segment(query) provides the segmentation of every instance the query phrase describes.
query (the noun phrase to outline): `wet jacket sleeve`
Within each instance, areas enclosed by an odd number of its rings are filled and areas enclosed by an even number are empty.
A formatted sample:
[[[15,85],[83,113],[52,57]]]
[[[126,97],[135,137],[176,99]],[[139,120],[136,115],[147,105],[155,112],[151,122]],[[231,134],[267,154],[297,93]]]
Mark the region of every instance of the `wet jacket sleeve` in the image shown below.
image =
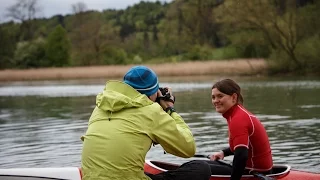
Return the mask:
[[[196,149],[194,138],[190,129],[178,113],[174,112],[170,115],[162,110],[154,118],[154,125],[151,131],[150,136],[154,142],[159,143],[164,149],[168,153],[181,157],[185,157],[185,158],[194,156]]]

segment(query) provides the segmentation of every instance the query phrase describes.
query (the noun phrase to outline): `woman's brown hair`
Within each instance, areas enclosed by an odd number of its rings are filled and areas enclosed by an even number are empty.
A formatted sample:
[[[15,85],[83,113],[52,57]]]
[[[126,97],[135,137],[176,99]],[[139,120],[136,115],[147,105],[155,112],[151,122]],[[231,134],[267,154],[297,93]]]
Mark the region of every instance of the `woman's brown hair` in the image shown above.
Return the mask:
[[[243,104],[244,101],[242,96],[241,93],[241,89],[239,85],[234,81],[230,79],[224,79],[215,83],[212,87],[212,89],[216,88],[221,92],[228,95],[234,95],[232,94],[236,93],[238,98],[237,99],[237,103],[239,104]]]

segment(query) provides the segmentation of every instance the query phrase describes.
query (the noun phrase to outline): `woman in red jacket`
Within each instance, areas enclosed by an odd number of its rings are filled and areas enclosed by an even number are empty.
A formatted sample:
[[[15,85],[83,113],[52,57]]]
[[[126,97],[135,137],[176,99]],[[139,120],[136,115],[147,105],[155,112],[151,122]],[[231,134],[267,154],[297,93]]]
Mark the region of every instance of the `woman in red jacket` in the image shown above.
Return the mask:
[[[237,83],[230,79],[224,79],[217,82],[212,86],[212,103],[216,111],[221,114],[227,121],[229,132],[229,147],[211,155],[211,160],[222,159],[227,156],[234,155],[232,166],[230,170],[232,180],[240,180],[244,172],[249,171],[254,171],[266,174],[271,171],[273,164],[271,150],[268,136],[264,127],[257,117],[244,108],[243,103],[243,98],[241,94],[241,88]],[[219,165],[215,166],[216,161],[211,161],[212,173],[219,171]]]

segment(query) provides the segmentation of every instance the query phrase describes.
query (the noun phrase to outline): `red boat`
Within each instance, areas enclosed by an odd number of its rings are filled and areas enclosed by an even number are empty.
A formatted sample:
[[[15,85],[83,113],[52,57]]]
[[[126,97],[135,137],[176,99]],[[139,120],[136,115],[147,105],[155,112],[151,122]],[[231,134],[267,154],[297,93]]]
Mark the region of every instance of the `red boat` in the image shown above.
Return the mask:
[[[320,174],[290,169],[292,168],[288,165],[274,165],[273,170],[272,169],[273,174],[265,175],[268,179],[268,177],[279,180],[320,180]],[[159,161],[154,161],[146,160],[144,166],[144,171],[152,174],[156,174],[170,170],[174,170],[178,168],[179,164],[168,163]],[[211,176],[210,180],[228,180],[230,179],[230,175],[211,175]],[[243,175],[241,180],[259,180],[259,178],[254,176],[255,175]]]
[[[24,180],[28,179],[37,180],[81,180],[82,176],[81,169],[77,167],[63,167],[59,168],[22,168],[4,169],[0,169],[0,180]],[[320,180],[320,174],[301,171],[296,170],[292,170],[289,165],[274,165],[273,170],[274,174],[267,175],[265,179],[272,178],[278,180]],[[173,170],[179,167],[179,164],[168,163],[164,162],[146,160],[144,166],[144,170],[149,173],[154,174],[160,173],[169,170]],[[230,180],[230,175],[212,175],[210,180]],[[259,180],[262,178],[258,178],[252,175],[243,175],[242,180]]]

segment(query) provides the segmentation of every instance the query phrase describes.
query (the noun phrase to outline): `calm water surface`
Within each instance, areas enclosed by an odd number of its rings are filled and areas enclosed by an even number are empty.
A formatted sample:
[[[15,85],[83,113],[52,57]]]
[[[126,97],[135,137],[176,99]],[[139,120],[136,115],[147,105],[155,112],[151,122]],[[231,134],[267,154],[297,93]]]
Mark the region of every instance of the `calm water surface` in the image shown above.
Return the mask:
[[[85,133],[88,119],[95,105],[95,95],[104,89],[105,80],[91,80],[19,82],[0,83],[0,168],[37,167],[53,167],[80,166],[81,146],[80,136]],[[245,101],[245,107],[258,116],[267,129],[271,144],[275,164],[289,164],[295,169],[320,173],[320,79],[282,79],[260,78],[235,78],[242,88]],[[176,97],[176,109],[183,117],[194,133],[197,146],[197,153],[206,155],[227,147],[227,125],[225,119],[212,108],[211,101],[211,87],[216,78],[186,78],[182,79],[161,79],[160,85],[172,87]],[[152,148],[147,155],[148,159],[169,161],[179,163],[189,160],[162,153],[163,149],[159,145]]]

